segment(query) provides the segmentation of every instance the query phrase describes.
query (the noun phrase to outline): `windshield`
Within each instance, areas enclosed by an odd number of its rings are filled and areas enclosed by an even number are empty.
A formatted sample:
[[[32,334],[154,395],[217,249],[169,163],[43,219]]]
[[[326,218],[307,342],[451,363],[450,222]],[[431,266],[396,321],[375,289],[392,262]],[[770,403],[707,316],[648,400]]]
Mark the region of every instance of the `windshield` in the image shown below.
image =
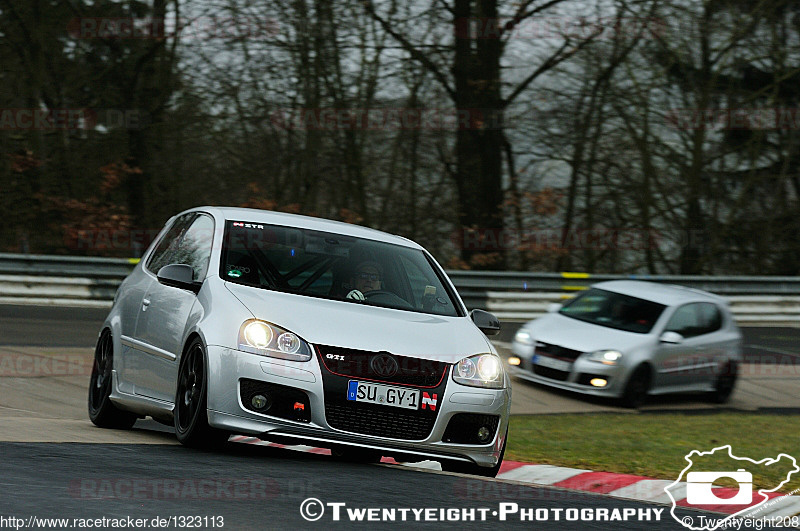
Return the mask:
[[[594,288],[583,292],[567,303],[558,313],[572,318],[607,327],[642,334],[649,333],[665,308],[664,305],[630,296]]]
[[[297,228],[240,221],[227,221],[219,275],[225,280],[239,284],[296,294],[404,310],[448,316],[460,316],[460,311],[425,253],[420,250],[361,238]]]

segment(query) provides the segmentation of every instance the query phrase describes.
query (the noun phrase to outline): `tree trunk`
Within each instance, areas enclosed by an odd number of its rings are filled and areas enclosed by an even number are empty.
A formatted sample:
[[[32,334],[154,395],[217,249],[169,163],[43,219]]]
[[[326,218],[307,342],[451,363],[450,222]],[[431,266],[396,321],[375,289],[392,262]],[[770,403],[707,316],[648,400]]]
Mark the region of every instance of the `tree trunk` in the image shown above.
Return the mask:
[[[492,21],[497,21],[497,0],[477,0],[474,13],[472,0],[456,0],[454,4],[455,53],[452,71],[455,83],[455,103],[459,124],[456,136],[456,162],[455,181],[459,205],[458,217],[461,230],[476,229],[498,234],[504,229],[502,172],[503,132],[502,128],[503,104],[500,91],[500,60],[502,53],[502,41],[498,38],[470,39],[468,32],[459,31],[456,26],[473,16]],[[502,269],[505,265],[505,250],[495,245],[479,248],[464,245],[461,250],[462,259],[476,269]]]

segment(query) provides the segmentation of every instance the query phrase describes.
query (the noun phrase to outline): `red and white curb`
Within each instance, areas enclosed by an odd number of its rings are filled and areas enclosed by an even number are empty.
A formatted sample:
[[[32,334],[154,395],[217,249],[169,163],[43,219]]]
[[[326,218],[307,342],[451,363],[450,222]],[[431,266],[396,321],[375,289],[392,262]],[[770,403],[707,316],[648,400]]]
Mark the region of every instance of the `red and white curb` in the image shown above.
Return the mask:
[[[642,476],[576,469],[540,464],[531,464],[504,460],[496,479],[536,485],[549,486],[572,490],[604,494],[619,498],[672,505],[672,500],[664,489],[675,481],[656,479]],[[758,508],[754,509],[752,517],[787,517],[800,514],[800,496],[790,496],[779,493],[766,493],[770,500]],[[722,504],[716,505],[690,505],[686,500],[686,482],[679,482],[670,490],[675,498],[677,507],[688,507],[726,514],[733,514],[744,510],[747,506]],[[229,441],[239,443],[259,445],[330,456],[330,450],[303,445],[284,445],[263,441],[254,437],[242,436],[234,436]],[[418,463],[398,463],[390,458],[383,458],[380,462],[388,464],[399,464],[415,468],[434,470],[441,470],[439,463],[434,461],[425,461]],[[721,498],[730,498],[739,490],[714,486],[715,493]]]

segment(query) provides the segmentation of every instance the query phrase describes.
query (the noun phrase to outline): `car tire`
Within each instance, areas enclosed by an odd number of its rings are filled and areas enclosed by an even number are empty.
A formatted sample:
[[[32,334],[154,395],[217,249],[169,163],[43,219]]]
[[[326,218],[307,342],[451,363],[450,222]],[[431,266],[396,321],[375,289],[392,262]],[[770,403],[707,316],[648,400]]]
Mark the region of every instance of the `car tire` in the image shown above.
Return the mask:
[[[354,463],[380,463],[382,456],[380,452],[374,450],[342,446],[340,447],[335,447],[331,449],[331,455],[337,460]]]
[[[650,369],[645,365],[639,365],[633,372],[629,378],[622,395],[619,400],[620,405],[627,408],[636,409],[643,405],[646,402],[650,385]]]
[[[208,379],[207,375],[206,352],[202,340],[198,337],[190,343],[181,360],[178,375],[174,412],[174,424],[177,438],[181,444],[189,447],[209,449],[219,448],[225,444],[229,436],[227,432],[210,427],[208,423],[207,404]]]
[[[714,391],[710,393],[709,397],[712,402],[720,404],[726,403],[729,399],[734,389],[738,376],[738,364],[734,361],[729,361],[718,376],[714,387]]]
[[[498,461],[496,465],[492,467],[485,467],[472,463],[468,463],[452,461],[441,461],[442,471],[459,473],[492,478],[495,478],[499,472],[504,458],[508,437],[507,429],[504,441]]]
[[[109,329],[104,329],[101,333],[96,346],[92,372],[90,378],[88,398],[88,412],[91,422],[97,426],[103,428],[130,429],[137,420],[137,415],[117,408],[110,399],[112,384],[113,358],[113,339]]]

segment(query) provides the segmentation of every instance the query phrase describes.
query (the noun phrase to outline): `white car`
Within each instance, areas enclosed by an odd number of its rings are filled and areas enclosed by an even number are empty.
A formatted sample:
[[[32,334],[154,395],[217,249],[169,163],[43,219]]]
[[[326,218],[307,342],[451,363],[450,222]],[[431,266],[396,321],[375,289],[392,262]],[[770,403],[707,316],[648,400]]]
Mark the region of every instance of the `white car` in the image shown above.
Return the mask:
[[[178,439],[186,445],[209,446],[225,442],[232,433],[253,435],[269,441],[311,444],[330,448],[341,457],[369,462],[391,455],[403,460],[439,459],[444,469],[496,476],[506,448],[511,389],[501,361],[486,335],[497,334],[500,324],[494,316],[476,309],[469,314],[449,278],[428,252],[410,240],[363,227],[304,216],[246,209],[202,207],[173,216],[120,288],[99,335],[89,392],[89,417],[97,426],[127,428],[144,415],[175,426]]]
[[[622,280],[598,283],[569,301],[563,307],[555,306],[550,313],[526,324],[516,333],[512,347],[514,355],[509,360],[512,373],[521,378],[553,387],[593,395],[618,398],[623,405],[636,408],[650,395],[679,392],[708,392],[716,402],[725,402],[733,392],[742,356],[742,337],[725,300],[707,292],[678,286],[639,281]]]

